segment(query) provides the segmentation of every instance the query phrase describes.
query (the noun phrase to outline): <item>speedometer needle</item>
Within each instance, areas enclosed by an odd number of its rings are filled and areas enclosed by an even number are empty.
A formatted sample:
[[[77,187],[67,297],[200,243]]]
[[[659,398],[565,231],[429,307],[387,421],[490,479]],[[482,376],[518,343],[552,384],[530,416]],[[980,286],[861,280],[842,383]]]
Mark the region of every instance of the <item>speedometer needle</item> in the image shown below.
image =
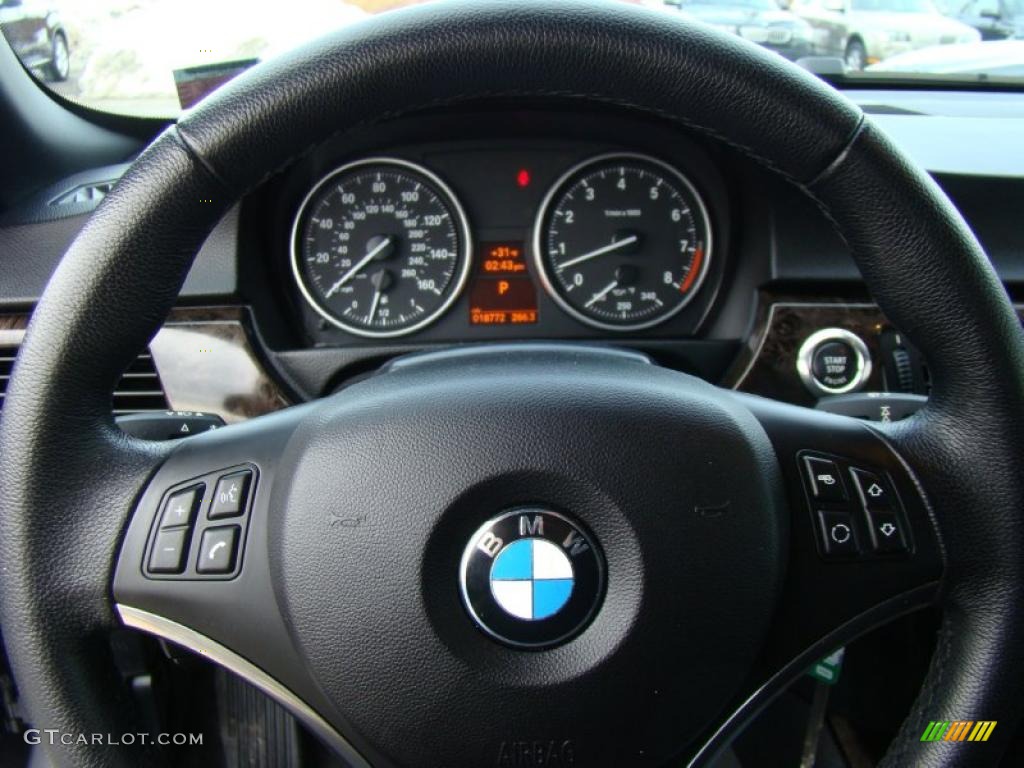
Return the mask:
[[[634,234],[597,249],[591,251],[562,263],[557,266],[557,270],[562,270],[588,260],[617,250],[637,242],[639,237]]]
[[[585,306],[589,308],[591,306],[604,298],[604,297],[618,286],[618,280],[615,280],[593,296],[590,300],[586,302]]]
[[[363,258],[343,275],[330,289],[325,295],[325,298],[329,298],[348,282],[352,278],[363,269],[379,254],[391,244],[393,238],[386,237],[366,254]]]

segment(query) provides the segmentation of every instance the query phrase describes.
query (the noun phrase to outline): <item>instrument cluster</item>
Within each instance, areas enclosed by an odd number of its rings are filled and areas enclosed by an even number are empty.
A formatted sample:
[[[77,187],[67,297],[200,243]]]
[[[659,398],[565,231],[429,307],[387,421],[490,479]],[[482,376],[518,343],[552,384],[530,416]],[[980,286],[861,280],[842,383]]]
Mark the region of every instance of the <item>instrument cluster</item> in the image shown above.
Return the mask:
[[[500,143],[464,142],[401,147],[322,163],[293,208],[289,238],[291,275],[300,306],[327,343],[356,343],[409,336],[411,341],[452,341],[497,338],[612,338],[636,336],[682,337],[696,334],[720,284],[724,261],[721,249],[727,219],[721,202],[723,185],[709,161],[692,151],[659,152],[592,142],[564,142],[524,139]]]

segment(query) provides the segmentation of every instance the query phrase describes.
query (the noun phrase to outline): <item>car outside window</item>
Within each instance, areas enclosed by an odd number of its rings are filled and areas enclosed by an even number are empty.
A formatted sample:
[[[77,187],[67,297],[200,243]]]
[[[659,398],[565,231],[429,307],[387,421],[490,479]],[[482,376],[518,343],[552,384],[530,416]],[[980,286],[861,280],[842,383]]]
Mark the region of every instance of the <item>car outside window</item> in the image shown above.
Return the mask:
[[[851,5],[852,10],[859,11],[865,11],[899,13],[919,13],[932,14],[937,13],[936,7],[928,0],[852,0]]]
[[[717,6],[720,5],[744,7],[752,9],[765,10],[779,10],[779,5],[773,0],[688,0],[693,4]]]
[[[57,95],[90,108],[122,114],[173,117],[246,68],[338,27],[355,25],[372,15],[430,0],[288,0],[287,4],[232,0],[0,0],[0,30],[27,70]],[[978,84],[1024,86],[1024,0],[934,0],[881,0],[621,0],[685,23],[707,24],[813,69],[824,60],[835,77],[884,81],[913,75],[917,84],[952,81],[967,86]]]

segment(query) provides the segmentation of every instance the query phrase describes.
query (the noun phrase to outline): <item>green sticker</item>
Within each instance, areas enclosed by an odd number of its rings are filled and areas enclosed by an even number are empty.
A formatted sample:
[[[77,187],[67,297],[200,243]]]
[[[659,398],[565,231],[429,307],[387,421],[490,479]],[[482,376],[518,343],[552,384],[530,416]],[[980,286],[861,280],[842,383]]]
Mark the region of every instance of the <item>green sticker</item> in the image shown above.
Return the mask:
[[[840,648],[833,653],[817,662],[808,670],[808,674],[812,677],[822,682],[832,685],[838,682],[845,650],[844,648]]]

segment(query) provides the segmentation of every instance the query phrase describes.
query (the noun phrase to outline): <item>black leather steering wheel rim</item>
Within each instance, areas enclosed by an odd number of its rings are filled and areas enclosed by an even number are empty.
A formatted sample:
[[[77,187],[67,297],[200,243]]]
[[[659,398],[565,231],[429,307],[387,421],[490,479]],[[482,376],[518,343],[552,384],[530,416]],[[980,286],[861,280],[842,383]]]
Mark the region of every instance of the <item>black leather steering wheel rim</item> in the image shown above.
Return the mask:
[[[774,55],[719,34],[630,9],[574,4],[442,4],[383,16],[339,32],[240,77],[166,131],[142,155],[72,244],[36,310],[13,376],[0,429],[0,478],[3,490],[0,547],[4,576],[0,621],[21,694],[32,722],[70,732],[121,733],[132,720],[132,706],[113,671],[105,633],[117,623],[111,609],[110,580],[130,506],[170,449],[124,437],[111,422],[109,394],[117,377],[165,319],[203,238],[229,206],[271,174],[334,133],[404,112],[486,98],[549,98],[602,102],[654,114],[721,141],[779,173],[811,195],[848,242],[866,283],[884,312],[927,355],[935,383],[929,406],[916,417],[886,430],[886,436],[919,476],[942,532],[947,564],[941,600],[944,618],[936,653],[922,694],[889,754],[889,764],[949,766],[993,762],[1020,716],[1024,653],[1024,471],[1024,340],[1005,291],[969,229],[941,191],[850,104],[824,85]],[[999,720],[991,741],[972,750],[919,742],[925,721],[955,718]],[[53,754],[68,765],[135,764],[140,751],[70,745]]]

